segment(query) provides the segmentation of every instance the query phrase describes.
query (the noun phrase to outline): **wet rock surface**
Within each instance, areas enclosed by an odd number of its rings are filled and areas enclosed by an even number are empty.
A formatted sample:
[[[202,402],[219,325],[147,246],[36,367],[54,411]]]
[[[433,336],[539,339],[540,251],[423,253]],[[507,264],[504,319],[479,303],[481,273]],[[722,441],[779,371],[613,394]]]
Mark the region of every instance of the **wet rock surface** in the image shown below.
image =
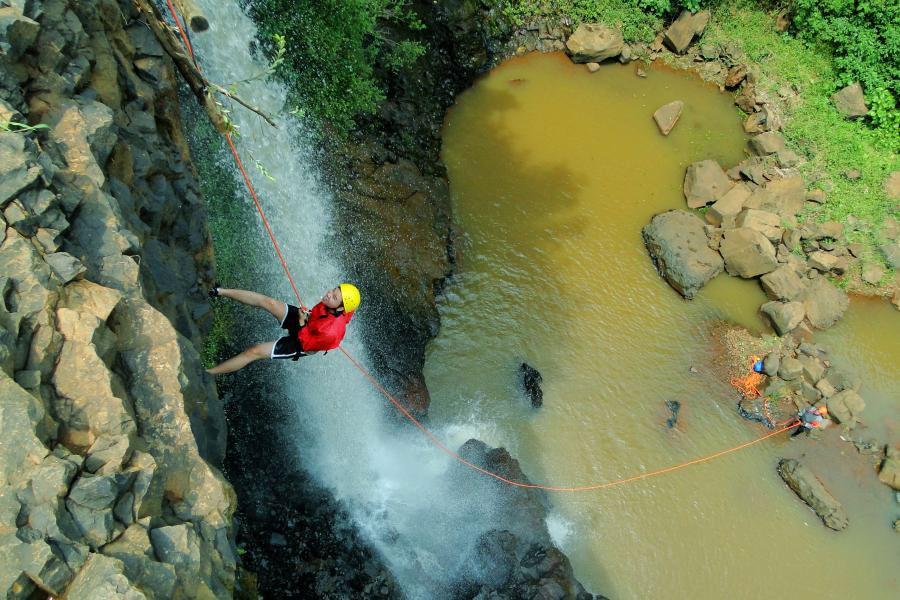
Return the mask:
[[[655,216],[642,232],[643,239],[653,261],[660,273],[672,287],[687,299],[691,299],[710,280],[723,270],[723,261],[719,253],[709,248],[702,220],[687,211],[674,210]]]
[[[841,504],[831,494],[813,472],[794,459],[783,459],[779,461],[777,469],[780,476],[797,495],[813,509],[826,526],[836,531],[840,531],[847,528],[849,522],[846,512]]]

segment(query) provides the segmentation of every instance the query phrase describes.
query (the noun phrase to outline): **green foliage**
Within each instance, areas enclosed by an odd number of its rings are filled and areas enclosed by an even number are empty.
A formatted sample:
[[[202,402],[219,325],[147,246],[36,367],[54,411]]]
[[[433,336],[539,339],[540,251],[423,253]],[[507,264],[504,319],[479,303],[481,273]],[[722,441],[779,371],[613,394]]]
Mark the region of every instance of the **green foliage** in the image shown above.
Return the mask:
[[[784,90],[796,90],[796,99],[787,105],[785,135],[791,147],[807,158],[802,168],[808,182],[822,180],[828,196],[827,202],[820,206],[808,206],[809,214],[801,215],[806,221],[835,220],[846,223],[850,214],[862,221],[859,228],[848,233],[848,240],[861,242],[871,249],[878,244],[877,234],[887,216],[899,217],[895,205],[884,192],[883,183],[891,171],[897,170],[896,137],[884,129],[874,130],[859,121],[846,120],[834,107],[829,97],[842,81],[838,68],[828,52],[792,35],[776,33],[773,15],[765,12],[753,0],[731,0],[718,8],[703,38],[710,44],[732,44],[743,50],[748,60],[759,64],[759,87],[775,98]],[[850,181],[842,174],[854,169],[861,171],[860,179]]]
[[[302,107],[312,116],[327,121],[339,132],[351,130],[356,115],[373,113],[385,96],[373,65],[382,64],[397,71],[412,64],[426,49],[417,41],[391,39],[386,28],[399,26],[408,30],[423,29],[422,23],[408,6],[408,0],[316,0],[300,2],[296,0],[247,0],[248,12],[258,24],[262,46],[275,64],[274,72],[287,83],[290,90],[290,104]]]
[[[796,0],[792,5],[794,28],[798,37],[813,44],[822,45],[832,53],[838,77],[837,85],[842,86],[857,81],[861,82],[868,101],[873,107],[872,121],[875,126],[887,130],[896,136],[900,130],[900,115],[897,104],[900,99],[900,3],[896,0]]]
[[[40,130],[49,129],[49,126],[45,124],[39,124],[34,126],[10,120],[8,121],[0,121],[0,131],[30,133]]]
[[[660,14],[650,10],[637,10],[640,0],[505,0],[502,4],[504,14],[518,25],[522,25],[535,18],[541,17],[558,19],[567,18],[571,19],[575,25],[582,22],[601,22],[609,24],[617,24],[621,27],[625,41],[651,41],[662,24]],[[655,0],[660,4],[668,4],[668,0]]]

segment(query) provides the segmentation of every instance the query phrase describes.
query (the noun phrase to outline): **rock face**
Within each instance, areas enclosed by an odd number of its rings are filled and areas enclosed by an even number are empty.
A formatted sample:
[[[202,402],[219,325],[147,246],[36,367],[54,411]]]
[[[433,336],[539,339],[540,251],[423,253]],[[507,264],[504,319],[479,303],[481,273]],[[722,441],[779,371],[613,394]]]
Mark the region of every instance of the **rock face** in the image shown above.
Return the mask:
[[[694,15],[685,9],[665,32],[663,40],[664,44],[671,50],[679,54],[684,52],[696,36],[700,36],[709,22],[710,14],[708,10],[699,11]]]
[[[833,325],[843,314],[849,306],[849,299],[846,293],[837,288],[823,277],[817,277],[807,286],[801,297],[809,321],[812,326],[821,329],[825,329]]]
[[[843,507],[830,493],[812,471],[794,459],[781,459],[777,468],[779,474],[792,490],[805,502],[809,505],[829,528],[838,531],[845,529],[849,523],[846,513]]]
[[[774,247],[761,232],[744,227],[726,231],[720,246],[720,251],[725,263],[725,269],[731,274],[746,278],[751,278],[774,271],[778,266]]]
[[[544,492],[505,485],[461,466],[450,472],[453,481],[472,490],[474,497],[479,497],[480,489],[493,489],[501,496],[494,514],[496,527],[482,534],[474,543],[460,569],[458,596],[470,598],[567,598],[586,600],[592,598],[575,578],[568,558],[553,544],[545,523],[549,505]],[[469,440],[459,449],[459,454],[472,463],[514,481],[528,482],[517,461],[503,448],[491,448],[477,440]]]
[[[868,115],[868,107],[866,106],[863,91],[858,81],[843,88],[831,96],[831,99],[838,111],[846,117],[851,118],[858,118]]]
[[[733,183],[727,176],[719,164],[712,160],[706,160],[690,164],[685,175],[683,190],[689,208],[699,208],[712,203],[723,197],[732,187]]]
[[[881,481],[895,490],[900,491],[900,449],[894,446],[889,445],[886,449],[885,454],[885,458],[880,466],[878,476]]]
[[[4,214],[0,250],[0,420],[4,442],[0,444],[0,596],[14,598],[53,596],[73,599],[231,597],[236,566],[231,543],[234,493],[215,466],[224,457],[225,433],[222,405],[196,351],[209,324],[201,285],[213,281],[205,210],[182,138],[173,68],[126,0],[70,3],[57,0],[34,0],[0,7],[0,102],[3,112],[25,122],[48,126],[35,133],[0,132],[0,210]],[[190,564],[150,542],[172,527],[184,532],[197,552]]]
[[[683,110],[684,104],[681,100],[676,100],[661,107],[654,112],[653,118],[663,136],[667,136],[675,126]]]
[[[674,210],[655,216],[642,231],[644,242],[653,261],[660,273],[672,287],[687,299],[691,299],[710,280],[723,270],[723,258],[716,252],[709,248],[703,222],[689,211]]]
[[[581,23],[566,42],[566,47],[573,62],[580,63],[599,62],[619,56],[622,52],[624,45],[622,32],[617,28],[598,23]]]

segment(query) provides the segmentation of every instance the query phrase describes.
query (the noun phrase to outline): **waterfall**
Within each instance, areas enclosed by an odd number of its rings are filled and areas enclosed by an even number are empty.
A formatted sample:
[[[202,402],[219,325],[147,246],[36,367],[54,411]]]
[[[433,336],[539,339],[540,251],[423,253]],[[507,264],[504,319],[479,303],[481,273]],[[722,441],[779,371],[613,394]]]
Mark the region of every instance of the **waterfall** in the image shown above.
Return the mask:
[[[434,449],[413,427],[399,427],[385,417],[384,399],[339,352],[292,362],[285,370],[286,395],[298,405],[299,422],[283,424],[297,435],[296,460],[346,505],[363,535],[381,554],[409,598],[446,597],[460,561],[479,534],[491,527],[490,499],[474,491],[455,489],[447,475],[453,460]],[[231,118],[238,128],[237,146],[307,305],[313,306],[321,293],[341,280],[344,272],[328,234],[332,220],[332,199],[315,169],[305,124],[284,110],[286,91],[280,83],[261,78],[237,85],[238,95],[275,117],[279,128],[273,129],[256,115],[240,107],[232,107]],[[263,73],[267,64],[249,51],[257,30],[235,0],[200,0],[212,26],[209,31],[192,37],[200,65],[211,81],[225,85]],[[251,259],[272,263],[263,267],[272,277],[270,289],[260,291],[286,299],[293,298],[291,289],[273,253]],[[436,433],[453,448],[482,432],[477,422],[454,425]],[[366,365],[366,351],[358,331],[365,322],[352,322],[344,347]],[[266,236],[261,224],[247,223],[248,235]],[[275,327],[260,334],[262,339],[275,339]],[[272,178],[253,166],[258,162]]]

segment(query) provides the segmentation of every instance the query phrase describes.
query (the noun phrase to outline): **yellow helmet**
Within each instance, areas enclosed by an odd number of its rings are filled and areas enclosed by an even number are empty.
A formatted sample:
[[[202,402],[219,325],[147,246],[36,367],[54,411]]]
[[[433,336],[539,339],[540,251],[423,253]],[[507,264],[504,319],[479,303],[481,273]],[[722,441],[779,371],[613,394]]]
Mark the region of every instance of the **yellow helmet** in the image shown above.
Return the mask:
[[[358,307],[361,301],[361,296],[359,290],[355,285],[348,283],[342,283],[339,287],[342,295],[344,310],[348,313],[354,312]]]

